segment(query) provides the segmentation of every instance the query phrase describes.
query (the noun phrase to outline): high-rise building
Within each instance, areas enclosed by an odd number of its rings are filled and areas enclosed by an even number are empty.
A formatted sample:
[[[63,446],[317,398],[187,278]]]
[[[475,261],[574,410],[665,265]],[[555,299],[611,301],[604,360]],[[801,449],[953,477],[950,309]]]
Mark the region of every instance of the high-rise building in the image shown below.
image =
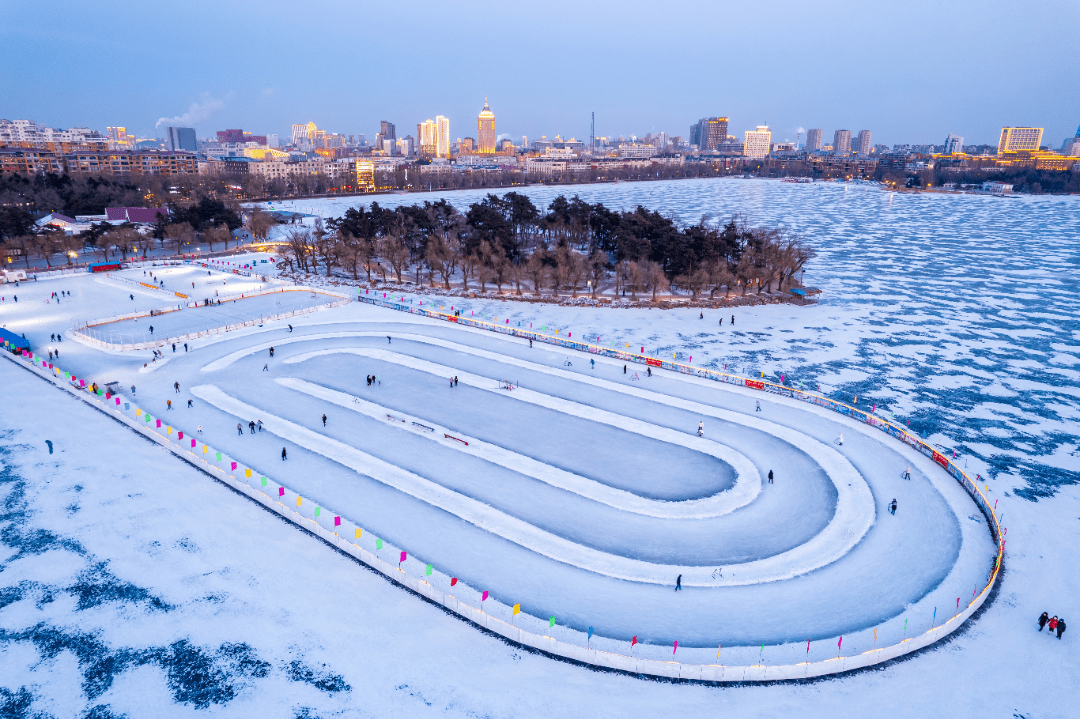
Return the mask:
[[[436,128],[436,156],[446,158],[450,157],[450,143],[449,120],[444,116],[438,115],[435,120]]]
[[[296,147],[309,150],[314,148],[319,132],[314,122],[309,122],[305,124],[296,124],[292,125],[292,144]]]
[[[108,144],[110,149],[133,149],[135,144],[135,137],[127,132],[126,127],[107,127]]]
[[[944,154],[955,154],[963,152],[963,145],[964,137],[949,133],[945,141],[943,150]]]
[[[172,151],[180,151],[197,152],[197,140],[194,128],[189,128],[167,127],[167,133],[166,148]]]
[[[280,144],[279,137],[277,134],[267,134],[267,143],[268,147],[273,148],[278,148]]]
[[[437,142],[438,131],[436,121],[429,119],[417,125],[417,134],[419,145],[419,150],[422,155],[430,157],[438,155]]]
[[[702,151],[716,151],[721,143],[727,139],[728,125],[728,117],[713,117],[711,118],[703,118],[690,128],[690,144],[695,145]]]
[[[851,149],[851,142],[852,136],[850,130],[836,130],[834,133],[833,152],[837,155],[846,155],[850,153]]]
[[[376,149],[383,150],[387,150],[387,154],[392,155],[397,154],[396,129],[394,124],[384,120],[380,122],[380,131],[376,136],[375,143]]]
[[[1075,157],[1080,156],[1080,127],[1078,127],[1075,137],[1067,138],[1063,144],[1062,153],[1066,156]]]
[[[811,152],[820,151],[823,146],[823,133],[822,129],[810,129],[807,133],[807,138],[805,148],[806,152]]]
[[[1043,128],[1025,127],[1003,127],[998,146],[998,154],[1008,152],[1040,150]]]
[[[485,97],[485,104],[478,116],[478,150],[480,154],[494,154],[496,151],[497,135],[495,128],[495,117],[489,106]]]
[[[752,158],[764,158],[768,156],[771,148],[771,131],[767,125],[757,126],[755,131],[745,131],[745,137],[743,149],[743,155]]]
[[[871,139],[871,131],[867,130],[860,130],[856,138],[855,145],[855,153],[861,156],[866,156],[870,154],[872,146]]]

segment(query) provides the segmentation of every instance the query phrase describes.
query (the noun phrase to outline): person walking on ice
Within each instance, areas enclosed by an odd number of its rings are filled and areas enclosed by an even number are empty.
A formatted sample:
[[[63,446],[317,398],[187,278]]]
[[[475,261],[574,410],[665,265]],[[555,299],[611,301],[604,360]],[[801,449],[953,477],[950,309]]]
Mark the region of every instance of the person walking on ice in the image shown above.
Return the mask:
[[[238,435],[242,436],[243,432],[243,428],[241,422],[237,424]]]
[[[842,431],[839,435],[837,442],[838,445],[841,446],[843,445],[843,436]]]
[[[177,393],[179,393],[180,389],[179,383],[178,382],[174,382],[174,391]]]
[[[193,408],[193,402],[191,398],[189,398],[187,402],[187,407],[189,408]]]
[[[268,371],[268,363],[264,363],[264,367],[263,367],[262,371]]]
[[[894,498],[891,502],[888,507],[890,514],[895,515],[897,508],[897,500]]]
[[[1041,632],[1047,623],[1048,623],[1049,619],[1048,613],[1044,611],[1040,616],[1038,621],[1039,625],[1039,631]]]
[[[197,426],[197,433],[200,434],[202,433],[202,426],[201,424]]]
[[[592,358],[590,359],[591,369],[595,369],[595,359]]]
[[[770,484],[774,483],[774,475],[773,470],[770,469],[768,475],[768,483]]]
[[[679,591],[682,589],[681,584],[682,575],[680,574],[677,578],[676,582],[675,591]]]
[[[326,427],[327,421],[327,415],[323,414],[322,417],[321,416],[323,426]]]
[[[1066,628],[1065,622],[1062,618],[1058,618],[1056,628],[1057,638],[1060,640]]]
[[[255,432],[255,423],[253,420],[249,421],[249,432],[252,434],[256,433]]]
[[[167,411],[171,411],[173,409],[172,405],[171,400],[168,400],[167,403]]]
[[[911,474],[910,465],[908,465],[903,474],[903,478],[906,480],[910,480],[911,476]]]
[[[281,453],[281,458],[284,462],[287,458],[287,454],[286,449],[287,448],[283,447]]]
[[[703,421],[699,421],[698,427],[697,430],[697,435],[698,437],[702,437],[704,436],[704,432]]]
[[[760,412],[761,410],[760,400],[755,400],[755,405],[756,403],[755,410],[756,412]]]

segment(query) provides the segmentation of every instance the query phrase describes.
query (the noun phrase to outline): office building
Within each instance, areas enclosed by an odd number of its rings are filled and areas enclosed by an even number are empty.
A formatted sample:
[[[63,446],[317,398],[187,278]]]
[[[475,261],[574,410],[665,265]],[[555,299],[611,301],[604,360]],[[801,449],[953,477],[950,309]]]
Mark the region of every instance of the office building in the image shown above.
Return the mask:
[[[168,150],[193,152],[197,152],[197,140],[194,128],[189,128],[167,127],[167,133],[166,146]]]
[[[768,156],[771,148],[771,131],[767,125],[757,126],[755,131],[746,131],[743,149],[743,156],[753,158],[764,158]]]
[[[1080,156],[1080,127],[1078,127],[1075,137],[1067,138],[1063,144],[1062,149],[1062,154],[1066,156],[1075,157]]]
[[[851,152],[851,145],[852,135],[850,130],[836,130],[834,133],[834,140],[832,144],[834,154],[841,155],[845,155]]]
[[[871,131],[867,130],[860,130],[856,138],[855,147],[855,152],[860,156],[868,156],[871,152],[872,145],[871,142]]]
[[[1025,127],[1003,127],[998,146],[998,154],[1021,151],[1035,151],[1040,150],[1043,128]]]
[[[277,134],[268,134],[266,137],[268,147],[273,148],[278,148],[280,144],[279,138]]]
[[[292,125],[292,131],[291,142],[295,147],[309,150],[314,148],[315,144],[315,140],[319,132],[314,122],[310,122],[305,124],[296,124]]]
[[[386,150],[389,155],[397,154],[397,149],[396,128],[394,124],[384,120],[380,122],[380,131],[376,136],[375,145],[377,150]]]
[[[823,133],[822,129],[810,129],[807,133],[807,138],[805,148],[806,152],[812,152],[821,151],[823,147]]]
[[[134,148],[135,144],[135,137],[127,132],[125,127],[107,127],[107,133],[109,149],[120,150],[129,150]]]
[[[713,117],[711,118],[703,118],[690,128],[690,144],[698,146],[699,150],[711,152],[716,150],[727,138],[729,118],[725,117]]]
[[[943,150],[944,154],[957,154],[963,152],[963,145],[964,137],[949,133],[945,141]]]
[[[449,120],[444,116],[438,115],[435,120],[436,130],[436,157],[447,158],[450,156],[450,143]]]
[[[497,135],[495,128],[495,117],[489,106],[485,97],[485,104],[478,116],[478,150],[480,154],[494,154],[496,151]]]

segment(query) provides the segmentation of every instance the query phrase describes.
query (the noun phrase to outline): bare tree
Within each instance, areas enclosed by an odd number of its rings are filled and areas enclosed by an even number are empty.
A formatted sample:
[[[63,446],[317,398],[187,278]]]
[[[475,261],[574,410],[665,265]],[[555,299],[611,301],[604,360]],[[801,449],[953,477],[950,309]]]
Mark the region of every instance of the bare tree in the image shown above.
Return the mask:
[[[588,258],[588,272],[591,283],[591,296],[595,300],[599,286],[607,274],[607,257],[599,250],[595,250],[592,255]]]
[[[175,254],[180,254],[181,250],[184,245],[190,245],[194,240],[195,234],[191,225],[186,222],[167,225],[164,230],[164,237],[169,246],[173,248]]]
[[[565,265],[564,275],[569,284],[571,289],[572,297],[576,297],[578,285],[584,280],[587,270],[585,259],[576,251],[570,250],[566,254],[564,259]]]
[[[402,284],[402,273],[406,270],[410,256],[410,251],[401,233],[396,229],[392,232],[386,235],[379,241],[380,256],[391,266],[398,284]]]
[[[297,229],[290,229],[286,234],[290,251],[296,263],[298,270],[305,272],[308,270],[308,260],[309,244],[311,237],[309,230],[305,228],[299,228]]]
[[[661,265],[653,261],[646,261],[642,268],[642,280],[644,288],[650,290],[652,295],[652,301],[656,301],[658,291],[668,291],[670,284]],[[691,274],[696,275],[700,273],[703,282],[707,282],[707,275],[700,269]]]
[[[220,242],[224,244],[227,249],[228,240],[231,236],[231,233],[226,225],[221,224],[210,227],[203,231],[203,238],[208,244],[211,252],[213,252],[213,247],[215,243]]]
[[[530,256],[526,264],[526,272],[532,282],[534,294],[541,296],[541,289],[547,272],[546,251],[539,246]]]
[[[258,206],[250,211],[247,223],[247,228],[258,241],[265,241],[271,228],[276,224],[276,220]]]

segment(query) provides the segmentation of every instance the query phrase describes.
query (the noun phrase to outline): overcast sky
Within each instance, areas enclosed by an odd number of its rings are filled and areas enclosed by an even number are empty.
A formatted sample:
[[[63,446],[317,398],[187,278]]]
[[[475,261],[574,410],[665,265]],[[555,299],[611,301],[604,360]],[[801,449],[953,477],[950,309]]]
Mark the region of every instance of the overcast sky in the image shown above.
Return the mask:
[[[675,0],[656,2],[465,2],[417,0],[406,3],[320,0],[246,3],[201,0],[162,2],[59,0],[11,2],[0,7],[0,118],[36,120],[55,127],[123,125],[140,137],[164,136],[157,123],[196,127],[200,138],[225,127],[286,136],[292,123],[313,121],[323,130],[374,137],[383,118],[396,124],[399,137],[416,132],[416,123],[443,113],[449,118],[452,137],[476,136],[476,116],[488,96],[499,134],[588,138],[590,111],[596,111],[596,135],[643,135],[654,129],[685,137],[691,124],[703,116],[729,116],[732,135],[768,122],[776,140],[795,139],[798,128],[823,128],[827,142],[835,129],[872,129],[874,143],[942,143],[949,131],[964,136],[967,143],[996,143],[1002,125],[1044,126],[1044,143],[1056,149],[1080,125],[1080,0],[916,0],[831,2],[698,2]]]

